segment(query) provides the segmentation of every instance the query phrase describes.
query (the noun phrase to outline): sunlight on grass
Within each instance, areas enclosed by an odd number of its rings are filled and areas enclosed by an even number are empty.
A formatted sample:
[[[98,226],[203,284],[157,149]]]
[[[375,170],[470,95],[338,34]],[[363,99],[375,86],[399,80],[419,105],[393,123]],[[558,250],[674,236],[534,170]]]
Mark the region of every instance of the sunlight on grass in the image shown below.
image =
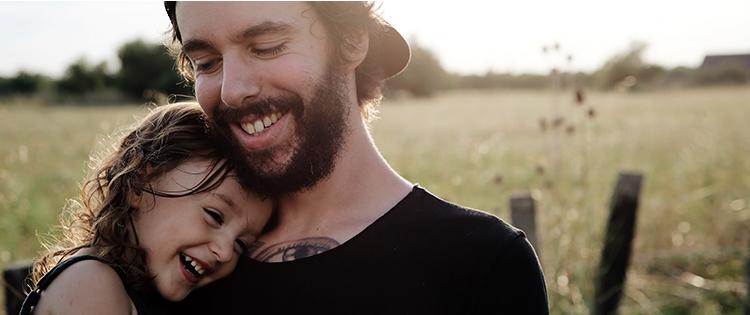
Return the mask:
[[[588,96],[584,107],[574,104],[572,95],[535,91],[456,92],[425,100],[400,99],[386,102],[373,126],[373,137],[392,166],[407,179],[448,200],[487,211],[509,221],[508,201],[512,191],[529,191],[537,199],[540,249],[553,314],[587,314],[592,303],[594,274],[599,258],[609,199],[619,170],[641,171],[645,176],[631,266],[620,314],[740,314],[745,291],[743,276],[750,238],[750,137],[746,127],[750,114],[750,87],[648,92],[631,94],[597,93]],[[132,122],[134,116],[146,112],[144,107],[41,107],[13,105],[0,107],[0,254],[0,267],[35,256],[39,249],[37,234],[46,233],[57,220],[57,213],[68,198],[75,197],[90,152],[101,137]],[[540,124],[553,121],[556,104],[563,121],[556,127]]]

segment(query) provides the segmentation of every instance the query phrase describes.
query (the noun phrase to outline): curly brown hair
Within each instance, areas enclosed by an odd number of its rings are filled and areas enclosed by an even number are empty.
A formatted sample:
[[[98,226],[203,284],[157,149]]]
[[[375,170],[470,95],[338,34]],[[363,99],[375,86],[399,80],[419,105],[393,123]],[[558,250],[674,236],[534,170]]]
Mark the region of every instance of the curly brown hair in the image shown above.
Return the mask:
[[[379,36],[388,25],[377,13],[374,3],[362,1],[310,1],[309,5],[316,12],[330,36],[333,42],[336,55],[340,60],[344,60],[343,51],[348,48],[353,40],[366,31],[371,39]],[[370,59],[366,59],[357,68],[355,72],[356,87],[358,102],[363,117],[369,121],[377,112],[375,108],[380,102],[382,98],[382,87],[385,77],[382,65]],[[172,44],[169,48],[176,60],[177,69],[187,82],[193,82],[195,78],[191,61],[184,53],[181,48],[182,37],[176,18],[176,1],[165,1],[165,6],[172,25],[171,34]]]
[[[228,149],[222,138],[213,132],[204,113],[198,103],[185,103],[164,105],[151,110],[149,114],[130,128],[126,135],[100,155],[103,159],[92,156],[93,166],[90,175],[82,186],[79,199],[70,203],[63,211],[61,218],[62,237],[54,239],[46,244],[47,251],[34,264],[31,280],[34,285],[52,268],[81,249],[88,248],[118,269],[128,285],[140,290],[152,288],[152,281],[147,269],[145,251],[139,246],[137,234],[132,221],[137,210],[130,205],[129,198],[146,193],[164,197],[179,197],[211,190],[219,186],[234,168],[225,158]],[[166,192],[154,191],[149,183],[172,170],[184,162],[193,159],[211,161],[207,174],[197,185],[178,192]]]

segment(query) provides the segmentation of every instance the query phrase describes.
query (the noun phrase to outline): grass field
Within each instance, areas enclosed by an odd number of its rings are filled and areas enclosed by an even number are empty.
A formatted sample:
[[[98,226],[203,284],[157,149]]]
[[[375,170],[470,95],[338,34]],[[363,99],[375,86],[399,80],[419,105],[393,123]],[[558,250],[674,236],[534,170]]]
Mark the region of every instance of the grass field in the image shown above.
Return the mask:
[[[373,123],[373,137],[390,163],[406,178],[451,201],[485,210],[509,221],[508,200],[513,191],[529,191],[536,198],[539,211],[540,251],[553,314],[587,314],[592,301],[594,276],[607,215],[607,203],[619,170],[641,171],[645,177],[632,262],[620,314],[741,314],[746,290],[744,276],[750,245],[750,112],[750,87],[743,87],[632,93],[596,93],[589,95],[583,105],[576,105],[571,94],[537,91],[455,92],[424,100],[401,99],[387,102],[381,108],[380,119]],[[66,199],[76,196],[90,150],[105,136],[144,112],[144,107],[41,107],[0,104],[0,268],[17,261],[32,258],[39,250],[37,234],[48,232]]]

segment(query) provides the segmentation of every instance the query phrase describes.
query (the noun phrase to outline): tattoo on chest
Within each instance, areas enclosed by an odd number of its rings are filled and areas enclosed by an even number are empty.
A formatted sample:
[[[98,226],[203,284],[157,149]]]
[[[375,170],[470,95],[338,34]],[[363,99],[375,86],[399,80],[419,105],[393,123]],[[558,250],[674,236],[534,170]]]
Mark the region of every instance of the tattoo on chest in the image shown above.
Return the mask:
[[[297,240],[288,241],[272,245],[261,249],[265,245],[256,243],[255,250],[250,252],[250,256],[256,260],[263,262],[280,262],[291,261],[316,255],[341,245],[336,240],[326,237],[311,237]]]

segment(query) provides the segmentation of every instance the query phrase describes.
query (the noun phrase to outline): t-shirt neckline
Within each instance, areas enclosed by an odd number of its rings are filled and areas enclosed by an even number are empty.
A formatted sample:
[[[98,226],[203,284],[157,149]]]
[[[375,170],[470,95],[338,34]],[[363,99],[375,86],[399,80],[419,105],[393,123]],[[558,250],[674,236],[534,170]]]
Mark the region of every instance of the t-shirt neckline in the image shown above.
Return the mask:
[[[406,195],[390,209],[367,226],[358,233],[336,247],[319,254],[291,261],[279,262],[263,262],[247,257],[243,257],[243,260],[252,264],[263,265],[290,265],[311,262],[319,260],[329,256],[335,255],[340,252],[345,251],[349,248],[356,245],[359,240],[365,238],[374,230],[385,223],[390,218],[401,212],[401,210],[406,209],[408,204],[413,200],[421,195],[425,190],[416,182],[412,187],[411,191]]]

